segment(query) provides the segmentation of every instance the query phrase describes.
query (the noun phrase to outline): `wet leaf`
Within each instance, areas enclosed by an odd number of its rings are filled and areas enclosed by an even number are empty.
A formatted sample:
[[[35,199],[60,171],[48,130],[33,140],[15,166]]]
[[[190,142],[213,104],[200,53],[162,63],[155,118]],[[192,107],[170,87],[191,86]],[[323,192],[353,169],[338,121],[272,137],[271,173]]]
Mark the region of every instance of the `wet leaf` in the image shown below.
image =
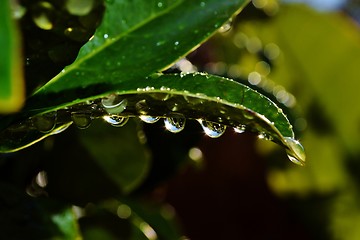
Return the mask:
[[[70,116],[72,112],[92,112],[92,118],[114,116],[120,119],[144,115],[165,118],[165,124],[168,119],[176,119],[178,124],[180,119],[197,119],[203,127],[206,134],[211,137],[219,137],[212,132],[225,131],[225,126],[232,126],[238,133],[247,130],[257,133],[263,138],[268,139],[285,146],[292,161],[302,164],[306,158],[301,145],[295,140],[291,125],[282,111],[269,99],[246,86],[232,80],[216,76],[197,73],[199,74],[166,74],[127,83],[117,90],[113,89],[113,94],[102,100],[98,99],[89,104],[82,104],[57,111],[59,125],[71,122]],[[2,132],[3,140],[1,144],[1,152],[20,150],[23,146],[31,144],[29,134],[40,132],[33,127],[31,121],[23,125],[15,126]],[[115,116],[113,111],[109,116],[109,99],[115,102],[113,108],[119,111]],[[55,133],[42,133],[44,137]],[[56,110],[55,106],[46,110]],[[182,128],[186,121],[182,120]],[[120,105],[126,103],[126,106]]]
[[[10,6],[10,1],[2,1],[0,4],[0,44],[2,47],[2,52],[0,55],[0,114],[9,113],[17,111],[22,107],[24,100],[23,74],[20,53],[20,43],[19,34],[11,15]]]

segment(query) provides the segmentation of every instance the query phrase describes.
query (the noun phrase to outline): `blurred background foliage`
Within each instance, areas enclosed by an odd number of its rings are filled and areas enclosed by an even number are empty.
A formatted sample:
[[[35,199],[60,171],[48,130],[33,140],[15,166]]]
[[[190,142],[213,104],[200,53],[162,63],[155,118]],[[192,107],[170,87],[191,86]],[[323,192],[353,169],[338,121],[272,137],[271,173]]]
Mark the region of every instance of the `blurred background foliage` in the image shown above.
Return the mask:
[[[360,49],[360,34],[358,25],[360,5],[355,1],[303,1],[312,5],[305,5],[299,1],[253,0],[233,22],[224,26],[218,34],[169,71],[196,69],[228,77],[249,85],[276,101],[286,112],[307,152],[307,165],[301,168],[287,161],[286,154],[276,145],[247,133],[241,135],[228,131],[219,140],[205,137],[198,123],[189,121],[184,131],[175,135],[165,131],[161,123],[149,125],[134,120],[119,129],[96,120],[86,131],[72,127],[67,131],[16,153],[0,155],[0,239],[23,239],[32,236],[37,239],[201,239],[333,239],[355,240],[360,238],[360,147],[360,103],[358,72]],[[43,68],[49,60],[42,57],[37,45],[25,45],[26,79],[30,79],[40,72],[40,82],[50,78],[73,60],[75,54],[59,54],[63,51],[55,51],[55,66]],[[61,43],[71,52],[76,51],[95,30],[90,27],[82,34],[71,37]],[[103,9],[99,1],[95,1],[95,10],[87,13],[100,18]],[[47,44],[40,47],[45,51],[60,43],[42,37]],[[39,83],[34,81],[28,88],[34,89]],[[25,31],[30,31],[36,26],[27,26]],[[83,24],[76,21],[68,20],[76,25]]]

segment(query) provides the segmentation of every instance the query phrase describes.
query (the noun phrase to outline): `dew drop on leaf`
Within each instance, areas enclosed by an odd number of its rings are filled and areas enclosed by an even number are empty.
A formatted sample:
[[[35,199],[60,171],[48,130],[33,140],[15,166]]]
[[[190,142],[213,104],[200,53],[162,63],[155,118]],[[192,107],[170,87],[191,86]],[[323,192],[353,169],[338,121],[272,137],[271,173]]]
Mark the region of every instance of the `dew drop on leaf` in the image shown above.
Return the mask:
[[[230,30],[232,27],[232,19],[229,20],[224,24],[220,27],[219,32],[221,33],[225,33],[229,31],[230,31]]]
[[[157,122],[160,118],[160,117],[151,116],[147,115],[142,115],[138,117],[144,122],[152,124],[153,123]]]
[[[183,130],[185,126],[186,118],[182,117],[167,117],[169,118],[165,118],[164,122],[165,124],[165,128],[169,131],[173,133],[177,133]]]
[[[217,138],[224,134],[225,130],[226,130],[226,126],[222,124],[217,123],[208,121],[206,121],[199,119],[201,120],[198,120],[202,127],[206,135],[212,138]]]
[[[105,115],[107,116],[103,116],[103,119],[111,125],[116,127],[120,127],[124,126],[127,122],[129,118],[128,117],[124,117],[116,115]]]
[[[300,143],[300,142],[294,139],[289,137],[285,137],[285,143],[286,143],[288,148],[286,151],[289,158],[293,163],[303,166],[305,163],[306,158],[305,151],[303,147]]]
[[[106,111],[111,114],[118,114],[122,112],[126,109],[128,101],[126,100],[128,99],[123,99],[117,95],[116,94],[112,94],[107,97],[102,99],[101,102]]]
[[[244,133],[246,129],[246,126],[244,125],[239,125],[241,126],[234,127],[234,131],[237,133]]]
[[[40,116],[37,116],[31,119],[34,125],[40,132],[44,133],[48,133],[52,131],[56,125],[57,115],[57,113],[55,112],[50,112],[52,113],[47,113]]]
[[[89,127],[91,123],[91,114],[89,113],[80,113],[74,112],[71,114],[71,118],[75,125],[80,129],[85,129]]]

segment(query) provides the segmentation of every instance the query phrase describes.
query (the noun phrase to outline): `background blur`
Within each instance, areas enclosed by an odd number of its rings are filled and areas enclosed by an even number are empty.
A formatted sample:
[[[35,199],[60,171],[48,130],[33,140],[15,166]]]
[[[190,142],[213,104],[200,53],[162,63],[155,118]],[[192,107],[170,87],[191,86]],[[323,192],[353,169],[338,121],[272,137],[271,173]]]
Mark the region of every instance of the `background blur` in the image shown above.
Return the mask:
[[[201,137],[198,147],[202,155],[192,158],[200,168],[186,167],[161,190],[169,202],[173,205],[188,236],[192,239],[345,239],[360,239],[360,154],[360,90],[359,71],[360,62],[359,1],[294,1],[254,0],[224,32],[218,34],[189,57],[199,70],[233,78],[251,85],[284,107],[307,153],[307,166],[299,167],[287,161],[284,151],[270,142],[260,140],[249,134],[238,135],[228,131],[226,135],[216,140]]]

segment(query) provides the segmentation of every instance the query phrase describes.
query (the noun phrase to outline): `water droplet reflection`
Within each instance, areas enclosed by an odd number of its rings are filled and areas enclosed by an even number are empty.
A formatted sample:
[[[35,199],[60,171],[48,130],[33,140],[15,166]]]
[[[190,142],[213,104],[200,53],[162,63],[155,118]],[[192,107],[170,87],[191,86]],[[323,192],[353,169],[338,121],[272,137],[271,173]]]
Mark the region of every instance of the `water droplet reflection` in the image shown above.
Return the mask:
[[[150,124],[157,122],[160,118],[161,117],[158,117],[146,115],[141,115],[139,118],[143,121],[147,123],[151,123]]]
[[[202,119],[198,120],[202,127],[206,135],[212,138],[217,138],[221,136],[225,133],[226,127],[225,125],[213,122],[201,120]]]
[[[128,117],[124,117],[116,115],[105,115],[107,116],[103,116],[103,119],[111,125],[115,127],[120,127],[124,126],[127,122],[129,118]]]
[[[169,118],[165,118],[164,122],[165,124],[165,128],[169,131],[173,133],[177,133],[183,130],[185,126],[186,119],[183,117],[167,117]]]
[[[305,151],[303,147],[300,142],[294,139],[289,137],[285,137],[285,143],[286,143],[288,148],[286,151],[289,158],[293,163],[303,166],[305,163],[306,158]]]
[[[118,114],[124,111],[126,108],[128,102],[127,99],[123,99],[117,95],[116,94],[112,94],[107,97],[102,99],[101,102],[106,111],[107,112],[111,114]]]

